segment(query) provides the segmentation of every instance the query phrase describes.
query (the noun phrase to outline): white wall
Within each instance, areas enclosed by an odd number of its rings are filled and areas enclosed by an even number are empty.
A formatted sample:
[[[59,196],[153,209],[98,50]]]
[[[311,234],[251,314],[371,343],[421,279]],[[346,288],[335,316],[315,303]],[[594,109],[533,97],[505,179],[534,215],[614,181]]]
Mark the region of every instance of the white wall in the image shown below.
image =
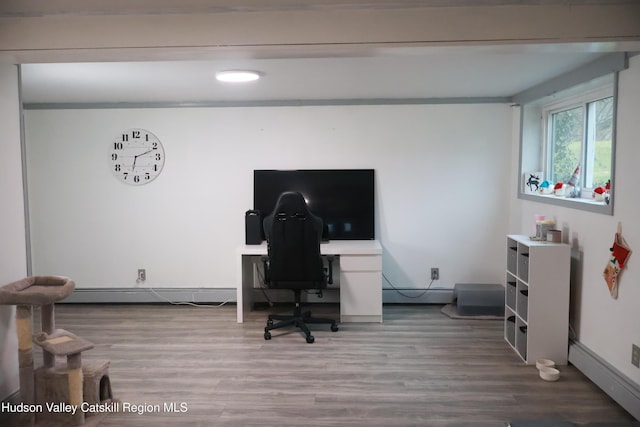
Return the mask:
[[[573,246],[573,255],[575,259],[574,280],[572,288],[571,324],[578,335],[578,340],[637,384],[640,385],[640,370],[631,364],[632,342],[640,346],[640,312],[638,304],[640,300],[640,202],[637,185],[640,181],[640,122],[637,115],[640,110],[640,57],[636,56],[630,60],[630,68],[620,73],[616,148],[615,193],[614,216],[608,216],[528,201],[512,200],[513,213],[509,232],[518,233],[529,233],[533,226],[535,214],[543,214],[555,218],[562,229],[565,241]],[[610,249],[618,222],[622,223],[623,234],[633,251],[635,250],[621,276],[618,299],[613,299],[610,295],[602,274],[610,253]],[[512,175],[517,180],[517,160]],[[513,145],[517,148],[517,138]]]
[[[504,258],[504,237],[508,221],[508,176],[510,168],[511,114],[508,105],[473,105],[283,107],[70,110],[26,111],[26,132],[34,274],[62,274],[74,278],[78,288],[135,287],[137,268],[147,268],[147,287],[226,288],[235,287],[236,248],[244,243],[244,212],[252,207],[252,171],[264,168],[372,168],[376,170],[376,233],[384,248],[384,273],[398,287],[425,287],[430,267],[440,267],[441,281],[434,286],[451,287],[457,282],[502,282]],[[108,144],[125,129],[135,127],[148,129],[162,140],[167,158],[162,174],[149,185],[134,188],[118,181],[109,171]]]
[[[0,287],[26,276],[26,252],[21,153],[18,83],[17,67],[10,65],[0,65],[0,211]],[[15,321],[15,306],[0,306],[0,401],[18,390],[19,386],[18,371],[18,351]]]

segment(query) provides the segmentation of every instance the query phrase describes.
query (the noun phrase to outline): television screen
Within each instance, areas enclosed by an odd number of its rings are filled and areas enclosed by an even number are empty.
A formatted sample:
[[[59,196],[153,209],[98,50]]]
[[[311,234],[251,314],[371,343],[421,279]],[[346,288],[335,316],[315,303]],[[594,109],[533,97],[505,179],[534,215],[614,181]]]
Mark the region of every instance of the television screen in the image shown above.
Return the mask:
[[[254,170],[254,209],[260,211],[263,216],[270,215],[280,194],[287,191],[297,191],[303,194],[311,211],[323,219],[324,225],[323,240],[374,240],[374,169],[353,169],[351,170]]]

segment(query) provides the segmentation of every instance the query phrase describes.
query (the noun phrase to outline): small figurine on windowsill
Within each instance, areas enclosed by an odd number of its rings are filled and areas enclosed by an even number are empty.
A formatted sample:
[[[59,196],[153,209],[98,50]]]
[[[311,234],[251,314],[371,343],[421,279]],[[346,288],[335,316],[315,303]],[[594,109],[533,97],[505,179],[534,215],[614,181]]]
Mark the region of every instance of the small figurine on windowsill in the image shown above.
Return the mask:
[[[580,165],[578,165],[570,178],[567,183],[567,187],[565,192],[567,197],[574,198],[580,198],[580,189],[578,183],[579,183],[580,169]]]
[[[559,182],[555,184],[554,189],[554,194],[557,196],[565,196],[566,194],[566,186],[563,182]]]
[[[552,185],[548,180],[544,180],[539,186],[539,187],[538,191],[542,194],[552,194],[554,189]]]
[[[605,187],[601,186],[597,186],[593,191],[592,197],[593,197],[595,201],[602,202],[605,200],[605,195],[606,191]]]
[[[603,188],[603,186],[599,186],[595,188],[594,189],[592,195],[595,201],[603,202],[601,201],[603,201],[609,204],[611,184],[609,179]]]

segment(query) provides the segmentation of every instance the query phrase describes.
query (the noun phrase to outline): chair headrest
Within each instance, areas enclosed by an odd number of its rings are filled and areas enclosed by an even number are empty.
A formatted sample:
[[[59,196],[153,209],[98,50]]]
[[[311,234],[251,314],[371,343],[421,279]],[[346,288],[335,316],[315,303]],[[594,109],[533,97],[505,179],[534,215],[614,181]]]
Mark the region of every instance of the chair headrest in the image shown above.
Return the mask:
[[[276,203],[276,206],[274,210],[274,214],[283,213],[289,215],[293,215],[308,214],[309,212],[306,202],[303,196],[300,192],[283,192],[279,197]]]

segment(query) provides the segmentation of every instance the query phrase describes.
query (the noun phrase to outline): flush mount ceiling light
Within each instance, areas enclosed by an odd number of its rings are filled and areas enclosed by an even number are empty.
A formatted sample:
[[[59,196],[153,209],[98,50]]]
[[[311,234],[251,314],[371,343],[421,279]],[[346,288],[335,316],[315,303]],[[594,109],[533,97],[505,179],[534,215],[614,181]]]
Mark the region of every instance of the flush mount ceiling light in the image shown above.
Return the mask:
[[[254,81],[260,78],[260,73],[255,71],[243,70],[225,70],[227,71],[216,72],[216,80],[223,82],[228,82],[237,83]]]

